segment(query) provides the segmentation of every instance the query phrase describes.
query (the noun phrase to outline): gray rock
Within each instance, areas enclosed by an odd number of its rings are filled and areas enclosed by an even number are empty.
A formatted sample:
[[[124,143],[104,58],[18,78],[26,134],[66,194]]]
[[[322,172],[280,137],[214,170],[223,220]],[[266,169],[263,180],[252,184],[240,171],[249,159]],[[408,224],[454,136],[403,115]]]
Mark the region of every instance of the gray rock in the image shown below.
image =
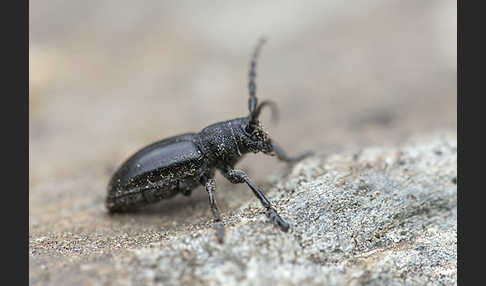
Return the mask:
[[[288,233],[283,233],[267,221],[257,200],[252,200],[229,217],[225,217],[226,229],[225,244],[218,245],[211,227],[180,233],[146,247],[132,249],[133,255],[129,260],[114,259],[131,273],[131,282],[136,284],[187,285],[433,285],[457,285],[457,186],[454,182],[457,175],[457,140],[455,134],[442,133],[425,137],[416,138],[399,147],[378,147],[352,150],[328,156],[319,155],[306,159],[288,170],[275,173],[270,179],[273,187],[265,191],[280,213],[292,226]]]

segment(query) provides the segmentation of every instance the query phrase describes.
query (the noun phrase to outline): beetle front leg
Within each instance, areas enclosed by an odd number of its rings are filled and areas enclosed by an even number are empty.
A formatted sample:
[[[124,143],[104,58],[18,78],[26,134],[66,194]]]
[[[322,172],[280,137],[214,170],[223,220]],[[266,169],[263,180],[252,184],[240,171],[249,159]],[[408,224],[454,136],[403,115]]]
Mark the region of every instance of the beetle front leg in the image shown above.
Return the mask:
[[[282,231],[287,232],[289,228],[289,224],[279,216],[276,210],[272,206],[270,202],[258,188],[258,187],[251,182],[248,177],[244,172],[240,170],[230,169],[226,169],[223,174],[229,181],[235,184],[240,183],[246,183],[252,190],[255,195],[266,209],[266,215],[272,222],[280,227]]]
[[[273,142],[272,143],[273,150],[277,156],[278,159],[289,163],[293,163],[301,160],[313,154],[314,153],[310,151],[297,156],[292,157],[288,156],[282,148],[277,144]]]
[[[214,192],[216,188],[215,184],[215,180],[212,178],[203,178],[203,184],[204,184],[209,196],[210,207],[214,217],[216,223],[215,228],[216,226],[216,235],[219,243],[223,243],[224,239],[224,226],[222,222],[221,218],[215,199]]]

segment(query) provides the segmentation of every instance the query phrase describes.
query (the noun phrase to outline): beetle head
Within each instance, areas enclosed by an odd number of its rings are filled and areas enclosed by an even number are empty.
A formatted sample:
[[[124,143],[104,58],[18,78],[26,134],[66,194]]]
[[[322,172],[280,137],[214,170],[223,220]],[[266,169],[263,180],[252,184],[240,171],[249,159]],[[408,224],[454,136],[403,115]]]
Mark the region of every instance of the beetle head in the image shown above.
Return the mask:
[[[247,117],[243,126],[243,135],[241,139],[244,149],[248,152],[262,152],[266,154],[271,154],[273,150],[271,138],[268,135],[263,129],[262,125],[258,118],[263,107],[268,105],[272,110],[272,119],[276,121],[277,115],[277,111],[276,104],[271,101],[263,101],[252,113]]]
[[[272,142],[270,138],[267,133],[263,129],[263,127],[259,121],[251,123],[250,121],[248,125],[241,126],[243,127],[242,137],[241,135],[240,140],[243,146],[241,146],[244,152],[251,152],[255,153],[262,152],[266,154],[270,154],[273,151]]]

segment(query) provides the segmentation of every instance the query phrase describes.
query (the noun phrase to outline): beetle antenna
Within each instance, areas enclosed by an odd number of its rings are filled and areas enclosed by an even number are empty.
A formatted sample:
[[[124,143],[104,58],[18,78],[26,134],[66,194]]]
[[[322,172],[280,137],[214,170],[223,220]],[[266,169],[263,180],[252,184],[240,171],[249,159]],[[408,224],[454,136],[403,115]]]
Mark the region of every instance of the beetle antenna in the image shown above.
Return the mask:
[[[263,100],[265,101],[261,102],[251,114],[250,125],[255,124],[256,124],[257,121],[262,109],[264,106],[268,106],[271,108],[272,116],[272,121],[275,122],[277,121],[279,117],[279,113],[278,108],[275,102],[270,100]]]
[[[257,106],[257,101],[258,101],[255,95],[256,91],[255,76],[256,78],[256,62],[263,44],[267,41],[265,37],[261,37],[258,42],[254,50],[253,54],[251,58],[249,76],[249,96],[250,94],[249,103],[249,107],[250,117],[252,117],[252,114]]]

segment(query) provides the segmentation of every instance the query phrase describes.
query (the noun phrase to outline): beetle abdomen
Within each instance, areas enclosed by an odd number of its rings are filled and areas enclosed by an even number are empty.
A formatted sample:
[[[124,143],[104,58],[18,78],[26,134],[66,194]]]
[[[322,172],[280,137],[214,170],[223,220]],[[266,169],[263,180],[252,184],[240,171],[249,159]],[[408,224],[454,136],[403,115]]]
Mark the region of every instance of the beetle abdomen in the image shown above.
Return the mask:
[[[181,191],[181,183],[185,192],[188,186],[195,187],[203,173],[205,162],[204,157],[194,142],[194,134],[185,134],[178,136],[169,138],[152,144],[142,149],[129,158],[117,171],[113,176],[108,186],[108,195],[106,201],[106,206],[110,212],[128,211],[149,204],[172,197]]]
[[[157,186],[148,186],[142,187],[126,190],[115,192],[117,191],[110,192],[106,200],[106,205],[107,209],[111,212],[121,212],[134,210],[146,205],[150,204],[166,199],[170,198],[174,196],[179,193],[178,182],[173,183],[163,187]]]

